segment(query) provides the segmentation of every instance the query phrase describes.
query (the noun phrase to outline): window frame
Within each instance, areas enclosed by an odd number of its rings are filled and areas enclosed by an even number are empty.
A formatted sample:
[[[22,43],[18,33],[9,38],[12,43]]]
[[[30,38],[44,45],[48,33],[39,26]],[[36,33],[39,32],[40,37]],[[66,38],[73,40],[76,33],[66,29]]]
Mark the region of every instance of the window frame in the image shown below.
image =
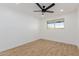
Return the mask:
[[[61,18],[59,19],[51,20],[47,20],[47,29],[63,29],[65,28],[64,25],[65,26],[64,22],[65,24],[64,19],[65,18]],[[59,23],[63,22],[63,27],[64,28],[56,28],[55,24],[58,22],[61,22]],[[49,28],[48,25],[49,24],[54,24],[54,28]]]

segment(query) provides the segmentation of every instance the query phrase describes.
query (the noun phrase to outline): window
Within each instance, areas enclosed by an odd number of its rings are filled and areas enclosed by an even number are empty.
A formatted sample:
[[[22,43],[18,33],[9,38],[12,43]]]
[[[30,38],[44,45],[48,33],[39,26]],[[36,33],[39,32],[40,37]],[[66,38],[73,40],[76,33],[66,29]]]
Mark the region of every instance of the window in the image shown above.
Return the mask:
[[[60,28],[64,28],[64,18],[60,18],[62,19],[50,20],[47,21],[47,25],[48,29]]]

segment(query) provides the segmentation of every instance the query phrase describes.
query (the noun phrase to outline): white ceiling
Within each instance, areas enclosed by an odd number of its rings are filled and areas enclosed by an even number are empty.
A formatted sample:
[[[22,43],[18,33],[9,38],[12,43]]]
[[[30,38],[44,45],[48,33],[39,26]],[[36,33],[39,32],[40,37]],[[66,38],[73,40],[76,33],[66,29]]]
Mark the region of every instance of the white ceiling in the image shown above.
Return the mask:
[[[26,14],[31,15],[37,18],[41,18],[42,16],[41,17],[41,12],[32,12],[35,10],[40,10],[40,9],[36,4],[32,3],[22,3],[18,4],[14,3],[3,3],[5,4],[0,4],[0,6],[8,7],[10,9],[16,12],[22,13]],[[53,7],[48,10],[54,11],[54,13],[45,13],[45,17],[52,17],[62,15],[73,11],[77,9],[79,4],[77,3],[56,3],[54,7]],[[45,5],[46,7],[50,5],[52,3],[40,3],[41,6]],[[60,12],[60,8],[61,9],[65,10],[62,12]]]

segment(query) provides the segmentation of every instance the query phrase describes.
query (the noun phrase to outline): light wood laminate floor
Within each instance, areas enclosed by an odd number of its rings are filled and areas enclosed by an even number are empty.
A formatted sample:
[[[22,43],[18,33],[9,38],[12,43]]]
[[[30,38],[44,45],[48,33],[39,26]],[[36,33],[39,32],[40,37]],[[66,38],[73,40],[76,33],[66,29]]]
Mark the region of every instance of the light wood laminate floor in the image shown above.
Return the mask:
[[[70,44],[69,44],[58,42],[48,40],[40,39],[35,41],[19,46],[20,47],[18,47],[7,50],[0,53],[1,56],[75,56],[79,55],[78,51],[78,47],[74,45]]]

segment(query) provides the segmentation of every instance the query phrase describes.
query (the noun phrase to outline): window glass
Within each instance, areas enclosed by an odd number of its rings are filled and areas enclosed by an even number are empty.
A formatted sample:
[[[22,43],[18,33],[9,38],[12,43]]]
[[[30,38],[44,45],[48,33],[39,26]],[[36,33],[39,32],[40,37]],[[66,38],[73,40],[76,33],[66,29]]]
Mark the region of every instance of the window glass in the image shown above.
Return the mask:
[[[60,18],[62,19],[51,20],[47,21],[47,25],[48,29],[60,28],[64,28],[64,18]]]
[[[49,29],[54,28],[54,24],[52,23],[50,24],[48,24],[48,28],[51,28]]]
[[[61,23],[55,23],[55,28],[64,28],[64,22],[59,22]]]

